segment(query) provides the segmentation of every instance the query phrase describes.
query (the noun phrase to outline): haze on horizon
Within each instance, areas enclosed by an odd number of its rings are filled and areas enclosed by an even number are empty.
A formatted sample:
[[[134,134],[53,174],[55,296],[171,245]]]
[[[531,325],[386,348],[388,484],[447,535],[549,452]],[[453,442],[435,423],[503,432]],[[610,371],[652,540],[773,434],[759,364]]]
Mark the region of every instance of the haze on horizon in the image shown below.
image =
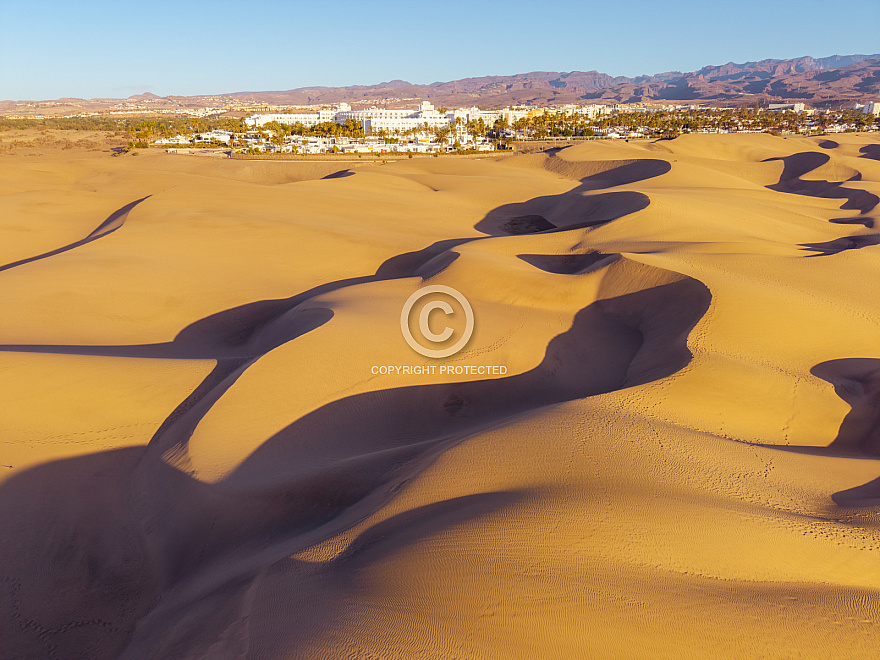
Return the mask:
[[[880,6],[869,0],[849,2],[846,12],[830,12],[827,4],[813,1],[772,4],[746,0],[720,18],[706,4],[680,0],[661,5],[635,0],[587,8],[576,2],[553,0],[537,5],[519,0],[473,4],[453,0],[443,4],[449,11],[437,12],[434,5],[410,4],[392,0],[366,4],[342,0],[332,7],[262,0],[246,6],[231,1],[173,3],[162,0],[146,7],[98,1],[73,4],[45,0],[27,3],[0,0],[0,100],[41,100],[68,97],[125,97],[147,91],[161,95],[189,95],[278,90],[309,86],[369,85],[395,79],[421,84],[485,75],[507,75],[532,71],[596,70],[612,75],[635,76],[673,70],[692,71],[706,65],[767,59],[878,52],[876,25],[880,24]]]

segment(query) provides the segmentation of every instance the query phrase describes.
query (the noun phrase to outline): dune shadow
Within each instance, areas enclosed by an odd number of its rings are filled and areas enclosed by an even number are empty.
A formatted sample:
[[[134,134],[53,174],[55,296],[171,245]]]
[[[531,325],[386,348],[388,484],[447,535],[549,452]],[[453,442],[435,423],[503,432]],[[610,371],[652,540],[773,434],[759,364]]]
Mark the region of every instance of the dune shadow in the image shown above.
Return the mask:
[[[158,359],[200,359],[233,360],[258,357],[281,345],[326,323],[334,315],[330,309],[316,307],[298,310],[295,302],[291,304],[286,301],[259,301],[213,314],[187,326],[172,341],[149,344],[117,345],[11,344],[0,345],[0,351],[82,355],[87,356],[143,358]]]
[[[869,460],[880,458],[880,358],[844,358],[831,360],[817,364],[811,370],[811,374],[833,385],[835,393],[851,407],[842,422],[835,438],[828,446],[800,446],[764,445],[778,450],[811,455],[844,458],[861,458]],[[834,503],[841,507],[854,508],[880,505],[880,477],[865,484],[834,493],[831,497]]]
[[[87,244],[114,232],[123,225],[130,211],[136,206],[150,197],[149,195],[132,202],[122,207],[113,213],[88,235],[84,238],[59,248],[31,257],[23,259],[0,266],[0,272],[57,255]]]
[[[647,159],[631,161],[604,161],[600,163],[569,161],[553,156],[544,163],[544,168],[560,175],[578,180],[580,184],[572,190],[562,194],[537,197],[524,202],[504,205],[493,210],[475,225],[475,229],[491,236],[502,236],[547,233],[598,226],[644,209],[651,203],[648,196],[638,191],[614,191],[601,193],[597,191],[650,179],[669,172],[672,166],[665,160]]]
[[[338,555],[326,561],[316,562],[281,556],[263,571],[265,577],[254,576],[204,595],[198,602],[149,619],[138,627],[120,658],[239,657],[290,657],[291,650],[306,648],[310,640],[328,630],[345,623],[349,615],[347,603],[362,588],[361,574],[372,566],[410,546],[516,505],[528,497],[529,491],[491,491],[441,500],[400,513],[365,529]],[[224,621],[226,633],[218,641],[202,633],[201,622],[206,619]],[[250,640],[242,646],[241,638]],[[230,629],[241,634],[229,634]]]
[[[288,557],[274,565],[256,595],[252,613],[251,650],[255,657],[289,658],[290,649],[307,648],[310,641],[346,622],[347,604],[355,598],[363,587],[362,574],[375,564],[391,557],[410,546],[446,533],[460,526],[509,509],[526,499],[530,493],[518,491],[495,491],[457,497],[428,504],[395,515],[364,530],[337,556],[327,561],[311,562]],[[492,562],[487,557],[484,562],[487,578],[491,578]],[[299,626],[288,625],[291,618],[297,618]]]
[[[783,157],[775,157],[766,159],[762,162],[783,161],[783,171],[778,182],[774,185],[779,185],[796,181],[802,176],[830,161],[830,156],[826,154],[815,152],[802,152]]]
[[[825,256],[835,255],[848,250],[855,250],[880,244],[880,234],[873,234],[869,235],[863,235],[847,236],[825,242],[800,244],[802,250],[814,252],[810,257]]]
[[[624,161],[566,161],[560,158],[552,158],[545,161],[544,168],[550,171],[579,181],[585,190],[600,190],[623,185],[635,183],[660,176],[671,171],[671,164],[665,160],[648,158]],[[594,168],[598,168],[597,172],[582,176],[585,170],[589,171]]]
[[[830,220],[831,223],[836,224],[861,225],[870,229],[874,228],[875,224],[875,219],[868,217],[855,217],[853,218],[834,218]]]
[[[574,275],[583,274],[600,265],[606,265],[610,260],[619,258],[619,255],[609,254],[593,251],[589,251],[582,254],[547,255],[541,254],[523,254],[517,255],[518,258],[543,271],[556,274]]]
[[[873,507],[880,506],[880,477],[865,484],[833,493],[831,497],[832,501],[840,507],[849,508],[854,508]]]
[[[835,149],[839,147],[839,143],[832,140],[823,140],[817,143],[819,147],[825,149]]]
[[[837,436],[828,449],[837,453],[874,457],[880,457],[880,359],[870,358],[850,358],[829,361],[815,366],[811,373],[833,384],[835,391],[851,408],[841,425]],[[834,493],[831,500],[843,507],[871,507],[880,505],[880,477],[865,484]]]
[[[861,457],[873,459],[880,456],[880,358],[843,358],[831,360],[817,364],[809,371],[812,375],[831,384],[839,397],[850,406],[851,410],[844,419],[834,440],[826,446],[776,445],[761,445],[785,451],[815,455],[855,458]]]
[[[833,360],[821,363],[810,369],[813,375],[832,384],[837,395],[851,406],[851,410],[842,423],[836,438],[828,447],[833,450],[880,457],[880,359],[868,358],[848,358]]]
[[[524,235],[542,232],[559,228],[541,215],[535,214],[525,214],[527,215],[515,216],[505,219],[499,226],[501,234],[512,235]]]
[[[321,178],[324,180],[346,178],[354,175],[356,173],[349,169],[346,169],[331,173]]]
[[[0,610],[0,645],[4,658],[114,658],[123,650],[139,617],[147,612],[158,593],[152,578],[149,557],[138,522],[128,509],[130,479],[144,452],[144,447],[132,447],[51,462],[11,476],[0,487]]]
[[[551,340],[541,363],[529,372],[504,378],[388,389],[360,394],[334,401],[306,415],[267,440],[218,485],[224,489],[245,490],[323,473],[342,461],[357,471],[359,482],[368,474],[388,474],[418,456],[535,409],[662,378],[682,368],[692,358],[687,346],[687,335],[708,308],[712,296],[703,284],[687,278],[659,286],[598,301],[579,311],[570,329]]]
[[[803,180],[802,176],[829,162],[830,158],[828,154],[813,152],[802,152],[787,156],[767,159],[761,162],[783,161],[784,166],[779,181],[766,187],[771,190],[792,194],[829,199],[845,199],[840,210],[857,210],[862,214],[867,214],[880,203],[880,197],[863,189],[843,187],[843,183],[860,180],[860,174],[845,182],[831,182],[823,180]]]
[[[420,250],[400,254],[386,260],[376,271],[376,277],[384,279],[393,279],[420,276],[426,279],[432,276],[450,264],[458,257],[458,253],[451,252],[452,248],[483,238],[478,237],[474,238],[457,238],[438,241],[427,247]],[[438,262],[445,265],[440,266]]]
[[[319,307],[300,307],[313,298],[347,287],[372,282],[421,276],[426,278],[448,266],[458,255],[450,249],[475,239],[453,239],[440,241],[424,249],[391,257],[381,264],[374,275],[352,277],[325,283],[286,298],[255,301],[221,311],[198,320],[185,327],[170,342],[130,345],[96,345],[10,344],[0,345],[0,351],[69,354],[114,357],[233,360],[259,357],[279,346],[326,323],[333,315],[331,310]]]
[[[861,158],[866,158],[876,160],[880,160],[880,144],[871,144],[860,147]]]
[[[636,191],[618,191],[587,195],[580,188],[565,194],[534,198],[525,202],[505,205],[488,213],[485,218],[475,225],[476,229],[491,236],[504,236],[547,233],[598,226],[647,208],[650,203],[648,196]]]

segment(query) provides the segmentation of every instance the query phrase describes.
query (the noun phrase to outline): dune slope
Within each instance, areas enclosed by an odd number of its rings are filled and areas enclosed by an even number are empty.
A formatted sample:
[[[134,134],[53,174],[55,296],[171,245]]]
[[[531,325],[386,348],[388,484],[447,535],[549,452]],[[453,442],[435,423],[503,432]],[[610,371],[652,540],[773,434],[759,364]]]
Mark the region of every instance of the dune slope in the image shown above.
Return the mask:
[[[877,657],[880,539],[880,286],[880,164],[876,137],[795,138],[697,135],[658,142],[589,142],[554,151],[484,160],[411,159],[320,178],[308,163],[243,164],[147,152],[136,158],[71,152],[0,156],[0,547],[0,656],[19,658],[192,658],[329,659],[660,657]],[[452,287],[468,299],[477,322],[465,349],[446,359],[423,358],[401,336],[401,308],[410,295],[430,284]],[[379,372],[378,366],[504,366],[483,374]]]

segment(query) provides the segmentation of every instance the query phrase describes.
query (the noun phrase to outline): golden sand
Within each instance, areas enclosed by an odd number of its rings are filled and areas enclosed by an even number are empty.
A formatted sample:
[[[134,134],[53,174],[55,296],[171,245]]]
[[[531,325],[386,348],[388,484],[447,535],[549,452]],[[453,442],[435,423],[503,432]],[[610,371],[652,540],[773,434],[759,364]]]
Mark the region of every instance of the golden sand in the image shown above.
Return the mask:
[[[10,658],[231,658],[396,660],[486,658],[876,658],[878,654],[880,455],[880,170],[875,137],[798,138],[698,135],[657,142],[591,142],[548,153],[483,159],[419,158],[370,166],[234,161],[143,152],[137,157],[76,148],[15,149],[0,154],[0,654]],[[438,365],[505,365],[505,375],[376,375],[375,365],[431,365],[407,346],[399,328],[402,302],[424,285],[452,286],[469,299],[478,322],[467,348]]]

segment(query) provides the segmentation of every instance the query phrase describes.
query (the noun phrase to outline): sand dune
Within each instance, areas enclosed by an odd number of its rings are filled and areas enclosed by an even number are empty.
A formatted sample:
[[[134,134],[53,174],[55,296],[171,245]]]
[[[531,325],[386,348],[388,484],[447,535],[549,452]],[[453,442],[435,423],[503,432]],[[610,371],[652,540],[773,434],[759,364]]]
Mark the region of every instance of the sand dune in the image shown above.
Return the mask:
[[[0,266],[0,271],[6,270],[42,259],[51,257],[87,244],[111,233],[122,227],[130,210],[147,198],[145,197],[130,203],[115,211],[94,230],[84,238],[80,240],[48,252],[16,261]]]
[[[239,162],[151,153],[134,157],[70,151],[0,155],[0,402],[0,656],[14,658],[376,658],[877,657],[880,443],[879,141],[849,133],[832,139],[697,135],[656,142],[590,142],[548,152],[483,159],[415,159],[365,167],[338,164]],[[402,339],[400,317],[404,301],[426,284],[452,287],[468,298],[477,321],[463,351],[439,360],[420,356]],[[377,365],[504,365],[505,373],[378,373]]]

